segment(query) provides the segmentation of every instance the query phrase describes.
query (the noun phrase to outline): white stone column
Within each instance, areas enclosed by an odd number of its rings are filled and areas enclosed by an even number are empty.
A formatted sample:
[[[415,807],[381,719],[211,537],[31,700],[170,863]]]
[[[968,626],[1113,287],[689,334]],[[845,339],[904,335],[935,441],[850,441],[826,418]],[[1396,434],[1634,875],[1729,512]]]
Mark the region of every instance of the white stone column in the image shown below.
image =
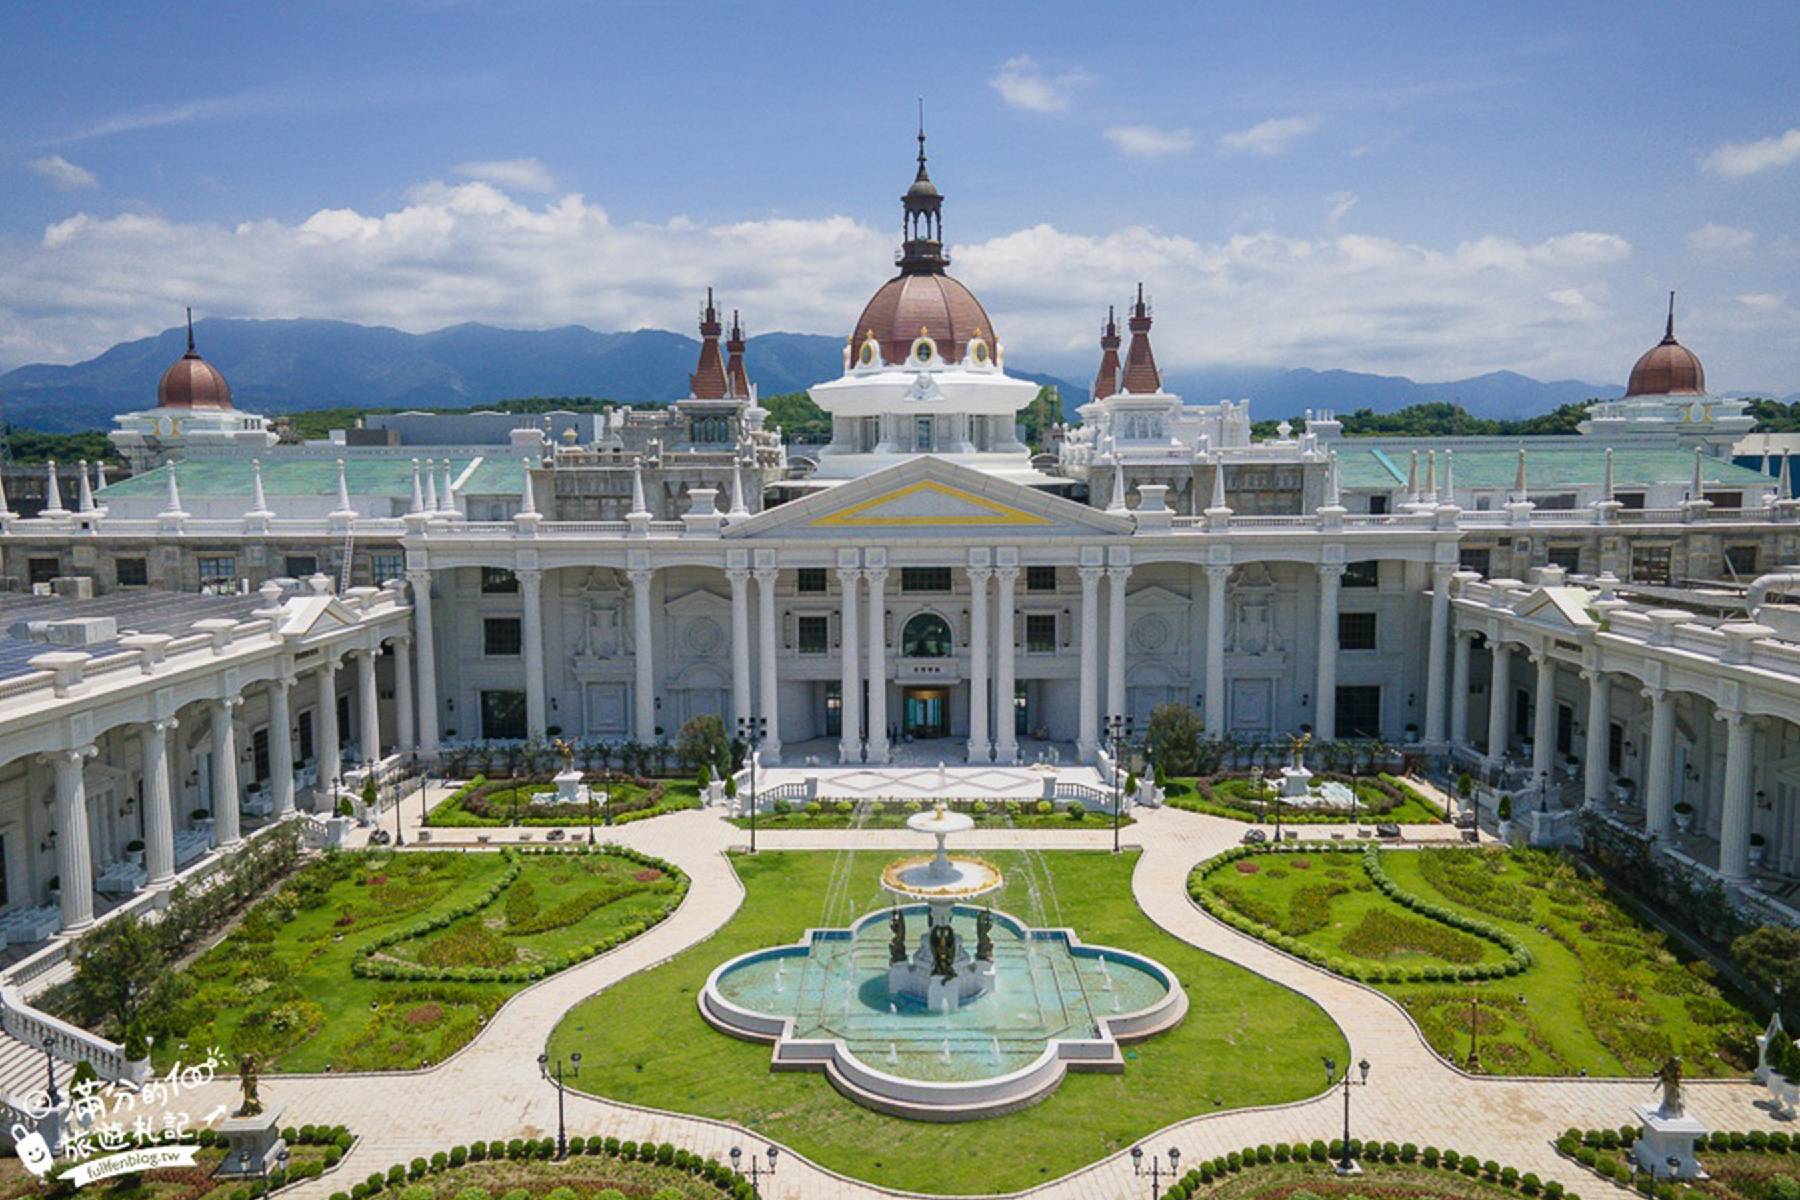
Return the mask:
[[[1428,746],[1439,750],[1446,744],[1447,681],[1446,660],[1448,649],[1450,617],[1449,597],[1451,576],[1457,567],[1445,564],[1433,567],[1433,585],[1428,645],[1425,738]]]
[[[1672,787],[1674,723],[1674,695],[1664,688],[1645,688],[1642,694],[1652,702],[1652,717],[1644,793],[1646,832],[1660,840],[1668,837],[1672,821]]]
[[[523,569],[514,572],[521,584],[523,607],[522,634],[526,697],[527,737],[541,742],[547,737],[546,688],[542,611],[542,590],[543,570]]]
[[[366,763],[376,763],[382,759],[379,728],[378,697],[376,683],[376,652],[371,649],[361,649],[354,652],[357,674],[357,692],[360,751]]]
[[[94,899],[92,873],[92,856],[85,790],[83,760],[96,752],[92,744],[75,749],[59,751],[49,755],[54,770],[55,824],[62,931],[69,932],[90,926],[94,919]]]
[[[1608,759],[1611,681],[1604,671],[1593,669],[1582,671],[1582,677],[1588,684],[1588,704],[1584,759],[1584,806],[1598,809],[1605,800],[1608,777]]]
[[[1125,663],[1126,651],[1126,589],[1131,570],[1130,566],[1110,566],[1107,570],[1109,584],[1108,601],[1107,719],[1124,716],[1126,711]]]
[[[760,657],[759,668],[762,697],[761,715],[765,723],[762,748],[765,765],[779,762],[781,750],[778,721],[778,698],[779,692],[777,671],[778,619],[776,600],[777,568],[764,568],[756,571],[760,609]]]
[[[395,724],[396,728],[395,749],[403,753],[415,750],[413,667],[411,653],[411,638],[403,635],[392,638],[395,697]]]
[[[1469,742],[1469,703],[1471,656],[1473,635],[1465,631],[1455,631],[1453,635],[1453,666],[1451,680],[1449,739],[1453,748],[1467,746]]]
[[[174,718],[147,722],[140,730],[144,784],[144,834],[147,881],[150,886],[160,886],[172,881],[175,870],[173,840],[173,799],[168,752],[168,733],[178,725]]]
[[[988,763],[991,759],[988,719],[989,708],[987,607],[988,599],[988,582],[993,571],[987,567],[968,567],[967,572],[971,590],[969,653],[969,714],[968,761],[972,763]]]
[[[1546,646],[1542,651],[1532,657],[1537,667],[1533,735],[1534,740],[1533,771],[1536,784],[1546,795],[1554,770],[1556,715],[1556,700],[1555,691],[1556,663]]]
[[[1728,731],[1723,803],[1720,831],[1719,869],[1726,882],[1741,885],[1749,883],[1749,854],[1753,820],[1752,775],[1752,720],[1744,712],[1719,707],[1715,712],[1716,718],[1725,723]]]
[[[746,568],[728,568],[725,573],[730,590],[731,615],[732,711],[727,729],[734,737],[741,724],[752,717],[750,670],[749,600],[748,593],[750,573]],[[764,671],[770,670],[769,664],[764,664]]]
[[[317,768],[317,785],[320,790],[329,789],[341,772],[341,750],[337,720],[336,685],[335,679],[339,664],[328,649],[326,660],[320,664],[317,674],[318,690],[314,721],[314,739]],[[330,807],[335,807],[337,797],[333,794],[330,798]],[[332,815],[328,810],[324,815]]]
[[[1226,736],[1226,707],[1224,654],[1226,595],[1231,566],[1207,566],[1207,607],[1205,665],[1205,704],[1204,723],[1207,734],[1215,740]]]
[[[414,632],[416,636],[417,704],[419,749],[427,756],[435,756],[439,746],[437,695],[431,597],[431,573],[427,569],[406,572],[412,591]]]
[[[1509,737],[1508,719],[1511,702],[1511,650],[1506,643],[1496,640],[1490,643],[1492,666],[1489,690],[1488,735],[1487,760],[1491,766],[1497,767],[1504,759]]]
[[[235,846],[242,841],[240,830],[240,797],[235,730],[231,709],[243,703],[240,697],[229,697],[208,702],[213,762],[213,782],[212,813],[217,844],[221,849]]]
[[[653,569],[634,569],[627,572],[633,595],[633,631],[635,658],[635,714],[633,735],[638,742],[649,744],[658,740],[655,731],[655,679],[652,622],[652,603],[651,590],[654,574]]]
[[[858,568],[838,568],[837,573],[842,588],[840,640],[841,673],[840,684],[841,706],[840,761],[844,763],[861,763],[861,679],[858,650],[858,582],[861,573]]]
[[[1318,589],[1317,660],[1313,728],[1315,740],[1323,742],[1336,739],[1335,720],[1335,700],[1337,672],[1339,606],[1341,581],[1346,569],[1343,564],[1319,564],[1318,569]]]
[[[997,588],[995,630],[996,646],[995,696],[992,720],[996,762],[1010,764],[1018,760],[1015,699],[1016,683],[1015,640],[1016,636],[1015,587],[1019,571],[1018,567],[1002,567],[994,569]]]
[[[887,719],[887,684],[884,586],[888,573],[886,568],[866,568],[864,573],[868,584],[868,677],[869,681],[867,758],[870,763],[886,763],[889,758]]]
[[[1104,568],[1083,566],[1078,569],[1081,586],[1079,657],[1080,663],[1077,757],[1091,763],[1098,755],[1098,587]]]
[[[279,820],[295,810],[294,756],[290,688],[296,680],[284,671],[269,682],[269,734],[270,780],[274,817]]]

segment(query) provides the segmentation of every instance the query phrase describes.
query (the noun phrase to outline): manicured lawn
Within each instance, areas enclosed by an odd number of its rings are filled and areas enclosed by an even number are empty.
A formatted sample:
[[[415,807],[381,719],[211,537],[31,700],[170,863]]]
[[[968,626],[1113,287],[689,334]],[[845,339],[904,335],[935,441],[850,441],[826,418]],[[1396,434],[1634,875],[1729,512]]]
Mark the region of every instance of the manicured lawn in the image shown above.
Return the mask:
[[[607,799],[590,810],[587,805],[550,803],[542,798],[557,791],[555,783],[544,781],[490,781],[478,776],[432,807],[425,823],[430,827],[453,828],[529,826],[585,829],[591,819],[599,828],[701,807],[698,785],[691,779],[638,780],[619,778],[590,781],[595,793],[606,792]]]
[[[1398,794],[1398,799],[1369,777],[1357,778],[1355,791],[1363,807],[1355,817],[1348,813],[1299,810],[1290,805],[1281,806],[1282,820],[1288,824],[1349,824],[1354,819],[1364,824],[1387,822],[1402,824],[1441,824],[1445,818],[1441,807],[1399,778],[1383,775],[1381,781]],[[1174,807],[1237,820],[1273,824],[1277,783],[1265,782],[1259,792],[1250,777],[1236,775],[1218,779],[1170,778],[1165,789],[1168,804]]]
[[[904,802],[883,802],[853,806],[847,813],[839,802],[821,802],[817,814],[798,808],[783,813],[769,812],[759,813],[756,819],[758,829],[903,829],[909,817],[926,809],[921,805]],[[958,806],[957,810],[969,814],[978,828],[1063,829],[1112,829],[1113,822],[1109,812],[1083,810],[1081,817],[1072,817],[1067,809],[1040,814],[1032,803],[1012,806],[1017,812],[999,804],[980,812],[971,811],[969,806]],[[740,828],[749,829],[749,818],[734,818],[731,823]],[[1135,823],[1128,811],[1119,822],[1121,829]]]
[[[1224,1200],[1288,1200],[1292,1197],[1316,1197],[1320,1200],[1365,1200],[1369,1197],[1380,1197],[1384,1200],[1499,1200],[1503,1197],[1519,1197],[1519,1192],[1481,1174],[1471,1176],[1440,1166],[1431,1168],[1418,1163],[1386,1163],[1366,1154],[1360,1161],[1362,1175],[1346,1179],[1336,1175],[1334,1164],[1310,1161],[1249,1165],[1236,1172],[1229,1171],[1209,1182],[1201,1182],[1192,1195]]]
[[[1711,1178],[1680,1185],[1679,1190],[1668,1184],[1659,1185],[1658,1196],[1665,1187],[1671,1190],[1669,1200],[1791,1200],[1800,1194],[1800,1139],[1786,1131],[1714,1131],[1701,1137],[1695,1147],[1696,1156]],[[1596,1174],[1592,1191],[1608,1188],[1607,1180],[1641,1189],[1644,1178],[1630,1152],[1632,1140],[1623,1136],[1632,1128],[1569,1130],[1557,1139],[1557,1150]]]
[[[1734,1075],[1748,1069],[1752,1015],[1720,992],[1706,963],[1686,961],[1610,899],[1602,883],[1581,877],[1568,857],[1546,852],[1445,848],[1382,852],[1380,865],[1403,892],[1496,927],[1517,939],[1531,955],[1531,965],[1518,976],[1476,983],[1371,980],[1412,1012],[1433,1048],[1457,1062],[1466,1061],[1473,1021],[1481,1070],[1499,1074],[1646,1075],[1675,1053],[1691,1075]],[[1341,892],[1300,894],[1315,882],[1312,873],[1294,871],[1288,855],[1255,856],[1258,871],[1243,874],[1236,862],[1215,866],[1202,877],[1227,907],[1360,967],[1464,966],[1502,961],[1506,956],[1492,943],[1403,907],[1374,889],[1359,887],[1361,852],[1306,856],[1328,867]],[[1470,944],[1484,948],[1482,958],[1466,959]]]
[[[1136,856],[1100,852],[988,853],[1010,880],[997,905],[1034,924],[1071,925],[1083,939],[1151,954],[1176,973],[1188,991],[1191,1009],[1177,1029],[1129,1047],[1122,1075],[1069,1075],[1044,1103],[1005,1117],[958,1124],[930,1124],[882,1116],[841,1097],[821,1074],[770,1072],[770,1047],[737,1040],[710,1029],[697,1012],[696,995],[714,966],[738,953],[795,939],[809,926],[841,925],[885,903],[876,881],[892,852],[766,852],[733,860],[748,893],[741,909],[715,936],[659,967],[624,980],[573,1009],[550,1038],[550,1053],[584,1052],[580,1089],[617,1100],[737,1121],[831,1168],[878,1184],[941,1194],[1013,1190],[1044,1182],[1128,1145],[1172,1121],[1203,1112],[1296,1099],[1318,1091],[1320,1057],[1346,1058],[1344,1038],[1314,1003],[1162,933],[1136,906],[1129,887]]]
[[[470,1040],[501,1003],[552,960],[561,962],[654,920],[676,901],[681,882],[614,853],[529,855],[514,860],[499,853],[375,852],[334,854],[309,865],[249,912],[230,936],[180,971],[181,994],[153,1048],[159,1068],[217,1046],[231,1060],[254,1051],[275,1071],[404,1069],[439,1061]],[[516,978],[399,980],[359,977],[351,968],[370,945],[470,906],[504,884],[493,903],[440,929],[383,947],[366,965],[457,973],[469,968],[505,969]]]

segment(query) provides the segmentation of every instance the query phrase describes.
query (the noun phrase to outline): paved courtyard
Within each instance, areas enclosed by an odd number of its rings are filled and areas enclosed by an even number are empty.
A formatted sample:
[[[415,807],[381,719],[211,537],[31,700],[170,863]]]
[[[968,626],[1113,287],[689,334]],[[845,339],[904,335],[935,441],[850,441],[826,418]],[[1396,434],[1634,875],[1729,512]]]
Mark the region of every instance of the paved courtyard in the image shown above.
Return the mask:
[[[1242,824],[1174,810],[1140,811],[1124,842],[1142,849],[1132,884],[1137,901],[1153,921],[1173,935],[1313,998],[1345,1032],[1355,1057],[1369,1059],[1375,1069],[1355,1099],[1355,1135],[1437,1145],[1478,1153],[1594,1196],[1603,1185],[1556,1155],[1551,1140],[1567,1126],[1615,1126],[1632,1119],[1631,1105],[1652,1097],[1650,1080],[1477,1078],[1464,1074],[1433,1054],[1405,1013],[1382,994],[1292,959],[1211,919],[1189,902],[1184,884],[1194,864],[1238,842]],[[555,1092],[538,1077],[536,1058],[561,1015],[588,995],[661,962],[714,933],[734,914],[744,895],[725,853],[744,844],[745,834],[708,811],[691,811],[611,829],[612,839],[678,863],[694,880],[686,901],[668,920],[618,949],[534,986],[513,998],[469,1046],[441,1065],[405,1075],[284,1076],[267,1079],[263,1092],[287,1123],[344,1122],[363,1137],[340,1170],[295,1189],[301,1198],[324,1197],[375,1170],[474,1139],[551,1134],[556,1126]],[[1145,1141],[1159,1151],[1173,1144],[1195,1160],[1262,1142],[1330,1139],[1342,1131],[1341,1097],[1334,1091],[1288,1105],[1202,1116],[1175,1123]],[[730,1124],[569,1095],[570,1131],[663,1141],[721,1157],[734,1145],[760,1150],[763,1141]],[[1696,1081],[1690,1088],[1690,1111],[1714,1129],[1779,1128],[1759,1102],[1767,1093],[1745,1081]],[[788,1153],[763,1194],[772,1197],[860,1197],[893,1193],[831,1173]],[[1114,1200],[1144,1190],[1122,1153],[1032,1190],[1033,1195]],[[1042,831],[976,829],[962,838],[965,849],[1098,848],[1110,845],[1111,829],[1097,824],[1093,829]],[[767,849],[916,848],[918,838],[903,831],[820,831],[765,831],[758,844]],[[205,1106],[234,1097],[235,1085],[218,1082]],[[471,840],[466,831],[444,831],[433,840],[450,845]],[[1301,838],[1329,838],[1329,827],[1302,827]],[[1441,838],[1454,834],[1441,826],[1415,832]],[[496,831],[493,841],[512,840],[517,831]]]

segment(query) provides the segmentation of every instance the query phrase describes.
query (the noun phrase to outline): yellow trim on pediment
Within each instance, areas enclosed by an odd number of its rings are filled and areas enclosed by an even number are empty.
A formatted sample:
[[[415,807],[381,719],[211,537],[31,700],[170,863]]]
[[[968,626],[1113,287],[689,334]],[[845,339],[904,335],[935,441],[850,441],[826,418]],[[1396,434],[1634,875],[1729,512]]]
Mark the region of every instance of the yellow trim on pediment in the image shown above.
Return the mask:
[[[815,519],[810,524],[814,526],[839,527],[957,526],[1042,526],[1052,524],[1049,519],[927,479],[858,503]],[[950,515],[930,514],[885,516],[875,515],[875,510],[920,492],[933,493],[961,502],[981,511]]]

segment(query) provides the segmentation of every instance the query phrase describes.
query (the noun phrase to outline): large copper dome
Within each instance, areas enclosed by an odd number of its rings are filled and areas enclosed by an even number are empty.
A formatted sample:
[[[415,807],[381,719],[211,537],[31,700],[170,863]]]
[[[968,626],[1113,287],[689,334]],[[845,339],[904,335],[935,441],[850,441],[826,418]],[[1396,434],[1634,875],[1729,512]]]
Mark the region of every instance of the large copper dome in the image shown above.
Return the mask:
[[[190,310],[188,321],[187,352],[164,372],[158,386],[158,407],[169,408],[228,410],[233,408],[230,388],[222,373],[202,359],[196,351]]]
[[[886,282],[867,303],[852,333],[851,344],[859,348],[871,330],[881,346],[883,360],[892,364],[906,361],[922,328],[935,343],[939,357],[947,362],[961,362],[970,339],[978,334],[992,346],[996,343],[991,321],[972,291],[952,277],[939,273],[900,274]]]
[[[1639,358],[1631,371],[1626,394],[1627,398],[1642,396],[1696,396],[1705,394],[1704,369],[1696,354],[1677,342],[1673,329],[1673,293],[1671,293],[1670,310],[1665,336],[1662,341]]]

